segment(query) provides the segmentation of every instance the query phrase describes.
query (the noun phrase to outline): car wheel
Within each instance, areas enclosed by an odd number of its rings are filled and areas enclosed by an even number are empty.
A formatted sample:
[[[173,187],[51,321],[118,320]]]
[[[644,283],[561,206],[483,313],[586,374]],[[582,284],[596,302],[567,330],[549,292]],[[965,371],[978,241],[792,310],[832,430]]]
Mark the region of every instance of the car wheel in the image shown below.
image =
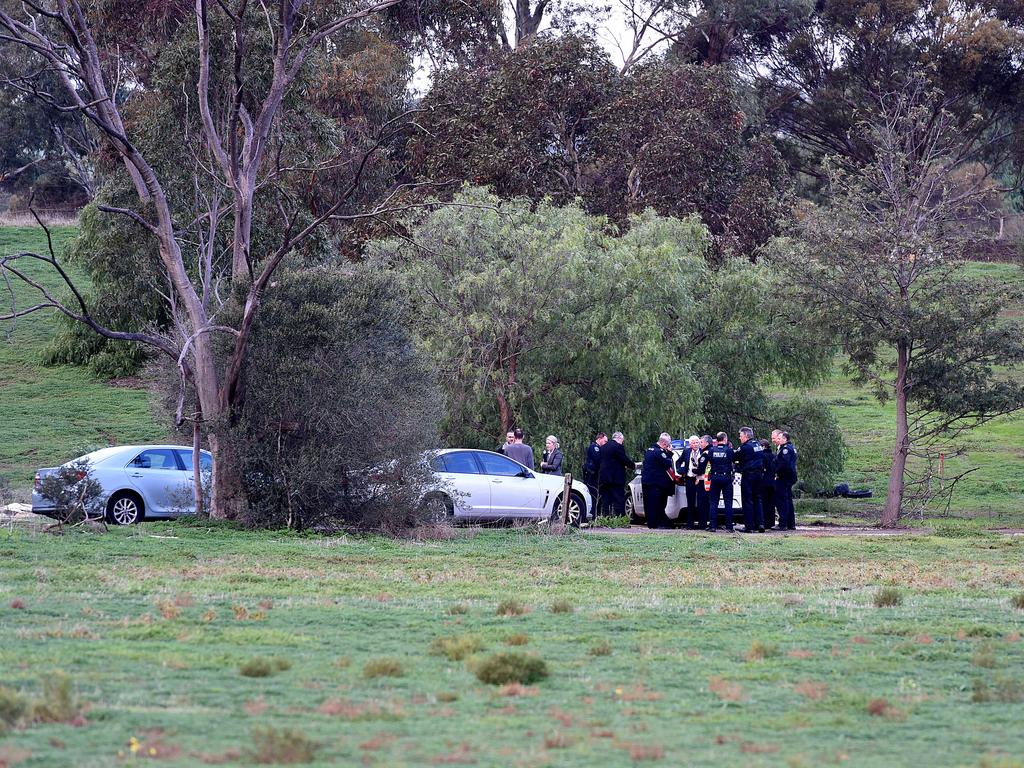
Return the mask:
[[[582,519],[586,513],[586,503],[581,495],[574,491],[570,495],[568,509],[568,524],[575,527],[579,526]],[[561,494],[556,500],[552,510],[551,517],[552,522],[556,521],[560,522],[562,518],[562,498]]]
[[[452,501],[446,494],[439,492],[433,492],[424,497],[421,503],[420,508],[425,519],[434,522],[440,522],[451,521],[454,516],[454,505]]]
[[[635,506],[631,489],[627,487],[627,495],[625,505],[625,512],[629,519],[631,524],[638,524],[643,522],[643,518],[636,514]]]
[[[120,525],[128,525],[140,522],[143,518],[143,504],[141,500],[136,494],[129,492],[120,492],[113,495],[108,502],[107,509],[107,516],[110,523]]]

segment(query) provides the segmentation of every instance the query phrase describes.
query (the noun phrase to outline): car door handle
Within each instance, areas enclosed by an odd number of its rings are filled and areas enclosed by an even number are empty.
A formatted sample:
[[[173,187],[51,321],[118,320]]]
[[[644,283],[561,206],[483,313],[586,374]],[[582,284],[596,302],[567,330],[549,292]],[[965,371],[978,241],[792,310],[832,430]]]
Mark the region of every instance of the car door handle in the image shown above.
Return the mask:
[[[145,476],[141,473],[139,472],[135,472],[130,474],[130,477],[137,478],[141,478]]]
[[[504,481],[501,480],[493,479],[491,482],[495,484],[500,484]]]

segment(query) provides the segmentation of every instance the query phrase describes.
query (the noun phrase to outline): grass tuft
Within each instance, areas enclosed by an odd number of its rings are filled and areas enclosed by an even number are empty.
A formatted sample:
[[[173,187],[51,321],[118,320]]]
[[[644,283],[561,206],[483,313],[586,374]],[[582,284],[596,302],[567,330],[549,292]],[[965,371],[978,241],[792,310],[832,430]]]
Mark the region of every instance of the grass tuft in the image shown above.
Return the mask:
[[[384,677],[400,677],[404,676],[405,672],[403,664],[397,659],[389,657],[380,657],[366,662],[363,669],[363,677],[370,679]]]
[[[906,720],[907,712],[894,707],[884,698],[877,698],[871,700],[866,707],[867,713],[873,716],[894,720]]]
[[[574,607],[572,603],[565,599],[558,599],[553,602],[550,607],[550,611],[555,614],[569,614],[574,612]]]
[[[449,615],[466,615],[469,611],[469,606],[464,603],[457,603],[448,607],[447,611]]]
[[[994,646],[990,643],[986,642],[979,647],[971,657],[971,664],[981,668],[992,669],[997,666],[997,659]]]
[[[511,646],[523,646],[529,644],[529,636],[524,633],[515,633],[508,636],[504,639],[504,644]]]
[[[254,728],[252,732],[252,748],[248,754],[249,761],[258,764],[303,764],[312,762],[316,756],[318,745],[307,737],[301,730],[285,728],[278,729],[269,726]]]
[[[506,598],[500,602],[496,610],[496,614],[500,616],[506,616],[510,617],[523,615],[528,611],[528,607],[518,599],[514,598]]]
[[[254,657],[242,663],[239,667],[239,672],[242,676],[254,678],[260,678],[271,677],[279,672],[289,670],[292,665],[290,660],[279,657],[272,658],[258,657]]]
[[[1017,610],[1024,610],[1024,592],[1021,592],[1014,595],[1010,598],[1010,602],[1013,608]]]
[[[999,677],[991,683],[983,679],[975,679],[973,685],[972,702],[979,703],[997,702],[1004,703],[1017,703],[1024,702],[1024,683],[1018,679],[1007,677]]]
[[[751,645],[744,657],[747,662],[761,661],[765,659],[779,656],[779,650],[776,645],[755,640]]]
[[[602,640],[592,645],[588,650],[588,655],[593,656],[609,656],[612,652],[612,645],[606,640]]]
[[[452,661],[461,661],[483,649],[483,642],[478,636],[466,634],[444,637],[437,637],[430,643],[430,653],[434,655],[443,656]]]
[[[472,665],[472,670],[478,679],[482,682],[493,685],[503,685],[517,682],[526,685],[533,683],[548,677],[549,673],[546,662],[538,657],[515,652],[500,652],[481,658]]]
[[[886,607],[894,607],[902,604],[903,600],[903,595],[896,587],[881,587],[875,594],[873,600],[874,605],[879,608]]]
[[[5,686],[0,686],[0,734],[5,733],[9,728],[13,728],[29,710],[29,701],[16,690]]]
[[[33,702],[31,709],[31,718],[34,722],[47,723],[74,723],[82,721],[82,707],[75,698],[72,689],[72,681],[69,675],[61,671],[55,671],[43,677],[43,689],[41,698]]]

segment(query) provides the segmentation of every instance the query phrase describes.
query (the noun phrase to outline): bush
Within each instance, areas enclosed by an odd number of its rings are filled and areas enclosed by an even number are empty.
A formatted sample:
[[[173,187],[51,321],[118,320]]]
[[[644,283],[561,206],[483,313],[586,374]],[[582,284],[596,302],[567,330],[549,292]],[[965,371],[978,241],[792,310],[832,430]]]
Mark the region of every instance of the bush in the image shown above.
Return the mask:
[[[444,656],[451,661],[460,661],[477,652],[483,648],[483,641],[475,635],[458,635],[447,637],[437,637],[430,644],[430,654]]]
[[[972,656],[971,661],[972,665],[983,668],[992,669],[997,666],[997,660],[994,647],[989,643],[985,643],[977,649],[977,650]]]
[[[253,746],[248,755],[250,761],[259,764],[301,764],[313,762],[319,746],[298,729],[276,729],[270,726],[263,728],[254,728],[252,732],[252,742]]]
[[[29,703],[25,697],[15,690],[4,686],[0,686],[0,735],[8,729],[14,727],[29,709]]]
[[[401,662],[388,656],[367,661],[363,669],[363,677],[370,679],[384,677],[400,677],[404,676],[404,668]]]
[[[469,606],[464,603],[459,603],[451,605],[447,610],[448,615],[466,615],[469,611]]]
[[[591,646],[588,650],[588,654],[592,656],[607,656],[612,654],[612,646],[607,640],[603,640]]]
[[[524,633],[515,633],[508,636],[504,639],[505,644],[512,646],[522,646],[529,643],[529,636]]]
[[[524,615],[528,609],[521,601],[515,598],[508,598],[500,602],[496,610],[496,614],[500,616],[506,616],[510,617]]]
[[[33,702],[31,710],[31,719],[36,722],[45,723],[66,723],[78,719],[81,714],[81,707],[74,697],[72,690],[72,680],[67,674],[61,671],[55,671],[43,677],[43,690],[41,698]]]
[[[502,652],[489,655],[477,661],[473,666],[472,670],[480,681],[492,685],[502,685],[516,682],[524,684],[534,683],[547,677],[549,673],[546,663],[542,658],[514,652]]]
[[[1020,592],[1012,596],[1010,600],[1012,607],[1018,610],[1024,610],[1024,592]]]
[[[894,587],[881,587],[875,594],[873,600],[875,607],[893,607],[902,604],[903,600],[902,593]]]
[[[777,646],[773,644],[764,643],[760,641],[755,641],[753,641],[745,656],[745,660],[749,662],[763,660],[770,657],[774,657],[779,655],[779,650]]]
[[[559,614],[564,614],[573,613],[575,607],[568,600],[562,599],[558,599],[551,604],[550,609],[552,613]]]
[[[242,676],[256,678],[270,677],[281,671],[286,671],[292,667],[290,660],[278,657],[272,658],[258,657],[254,657],[242,663],[239,667],[239,671]]]
[[[92,519],[101,518],[104,514],[104,496],[102,486],[95,477],[87,459],[81,459],[60,467],[54,472],[41,479],[39,493],[54,504],[56,510],[53,516],[65,523],[72,524],[82,521],[87,516]]]
[[[1024,683],[1015,678],[999,677],[992,684],[982,679],[975,679],[973,685],[972,701],[976,703],[998,702],[1005,703],[1017,703],[1024,702]]]

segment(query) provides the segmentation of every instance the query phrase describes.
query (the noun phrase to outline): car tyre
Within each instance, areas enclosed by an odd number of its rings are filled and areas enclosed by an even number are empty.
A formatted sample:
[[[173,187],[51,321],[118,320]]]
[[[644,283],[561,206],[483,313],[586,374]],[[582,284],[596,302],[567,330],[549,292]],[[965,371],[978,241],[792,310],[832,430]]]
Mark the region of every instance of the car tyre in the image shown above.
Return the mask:
[[[107,516],[109,523],[117,525],[128,525],[140,522],[144,519],[144,506],[140,497],[135,493],[128,491],[123,491],[112,494],[107,505]]]
[[[635,507],[631,489],[627,487],[627,492],[625,506],[625,512],[629,519],[631,524],[640,524],[644,522],[643,518],[638,516],[635,511]]]
[[[421,502],[420,508],[426,520],[433,522],[451,522],[454,517],[454,505],[451,499],[447,494],[440,492],[433,492],[426,495]]]
[[[568,515],[569,520],[568,525],[575,527],[579,527],[586,514],[586,503],[582,496],[576,491],[570,491]],[[550,518],[552,522],[561,522],[562,508],[562,497],[560,494],[555,501]]]

